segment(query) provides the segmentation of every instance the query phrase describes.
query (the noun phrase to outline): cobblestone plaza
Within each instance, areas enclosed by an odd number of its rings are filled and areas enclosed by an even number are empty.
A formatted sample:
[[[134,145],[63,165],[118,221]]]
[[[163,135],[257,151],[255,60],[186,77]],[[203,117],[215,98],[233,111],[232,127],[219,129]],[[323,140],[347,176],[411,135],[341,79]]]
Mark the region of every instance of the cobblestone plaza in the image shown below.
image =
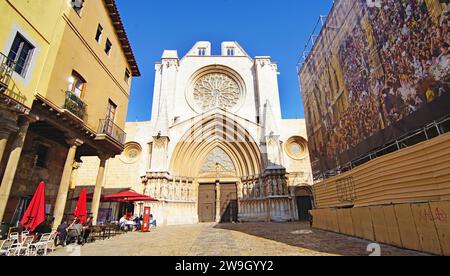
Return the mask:
[[[60,247],[51,256],[79,255],[86,256],[368,256],[372,253],[367,251],[367,247],[371,242],[338,234],[312,229],[306,223],[247,223],[245,224],[203,224],[180,226],[169,226],[159,228],[155,231],[148,233],[135,232],[126,234],[107,240],[100,241],[80,247],[70,246],[64,249]],[[419,256],[423,254],[417,252],[405,250],[389,246],[381,245],[381,256]]]

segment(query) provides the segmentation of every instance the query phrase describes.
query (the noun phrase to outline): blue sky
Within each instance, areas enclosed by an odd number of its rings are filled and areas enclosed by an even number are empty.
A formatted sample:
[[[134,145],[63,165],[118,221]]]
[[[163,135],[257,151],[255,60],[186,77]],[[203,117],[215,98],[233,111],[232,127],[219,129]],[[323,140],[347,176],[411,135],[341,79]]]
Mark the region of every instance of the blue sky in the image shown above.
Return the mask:
[[[278,63],[280,72],[279,81],[281,105],[283,113],[283,118],[303,118],[304,116],[296,70],[296,64],[303,49],[320,15],[324,15],[328,13],[332,5],[333,0],[198,0],[194,1],[180,0],[116,0],[143,77],[133,79],[128,117],[128,121],[140,121],[149,120],[151,116],[154,76],[154,63],[160,60],[163,50],[168,49],[178,50],[181,58],[198,41],[202,40],[211,41],[213,45],[213,53],[219,54],[221,41],[238,41],[250,56],[269,55]]]

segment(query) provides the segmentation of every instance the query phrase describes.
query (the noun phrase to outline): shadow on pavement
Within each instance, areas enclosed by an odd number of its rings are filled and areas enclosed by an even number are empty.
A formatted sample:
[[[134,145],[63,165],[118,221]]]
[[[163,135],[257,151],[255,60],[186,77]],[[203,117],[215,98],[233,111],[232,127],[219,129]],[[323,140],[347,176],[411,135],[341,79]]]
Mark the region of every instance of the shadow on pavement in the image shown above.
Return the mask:
[[[226,224],[217,224],[215,228],[239,232],[282,243],[299,248],[299,251],[304,250],[310,250],[319,253],[323,253],[332,255],[355,256],[368,256],[372,253],[367,251],[367,246],[373,242],[338,234],[310,228],[309,223],[294,222],[292,223],[248,223]],[[419,253],[405,250],[385,245],[381,245],[381,254],[384,256],[401,256],[420,255]]]

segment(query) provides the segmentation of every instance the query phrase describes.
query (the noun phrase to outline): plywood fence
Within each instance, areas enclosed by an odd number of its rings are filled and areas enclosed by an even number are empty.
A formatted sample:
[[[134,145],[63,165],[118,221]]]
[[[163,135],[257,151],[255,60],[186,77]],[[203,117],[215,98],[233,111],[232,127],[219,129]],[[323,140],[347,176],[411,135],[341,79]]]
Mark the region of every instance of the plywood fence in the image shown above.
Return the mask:
[[[357,237],[381,243],[393,245],[398,247],[440,255],[450,256],[450,201],[439,201],[441,202],[421,203],[412,203],[363,207],[347,209],[326,208],[313,210],[313,226],[316,228]]]

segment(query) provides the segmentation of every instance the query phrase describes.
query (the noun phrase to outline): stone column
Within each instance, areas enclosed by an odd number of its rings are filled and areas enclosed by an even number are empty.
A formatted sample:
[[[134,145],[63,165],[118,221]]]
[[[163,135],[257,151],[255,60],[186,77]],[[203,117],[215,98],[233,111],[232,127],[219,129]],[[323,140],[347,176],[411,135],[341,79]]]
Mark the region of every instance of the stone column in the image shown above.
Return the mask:
[[[219,223],[220,223],[221,219],[221,204],[220,197],[221,199],[220,183],[218,182],[216,182],[216,222]]]
[[[189,201],[188,190],[189,184],[189,180],[187,177],[185,184],[183,184],[183,191],[182,195],[183,201],[187,202]]]
[[[8,140],[10,134],[11,133],[0,129],[0,162],[1,162],[3,155],[5,151]]]
[[[265,197],[264,188],[263,181],[261,177],[259,177],[258,180],[259,189],[260,193],[259,198],[261,198]]]
[[[195,207],[194,205],[195,210],[194,215],[195,213],[195,220],[198,224],[199,220],[198,214],[199,204],[198,197],[199,197],[198,193],[199,189],[199,184],[197,179],[192,179],[191,187],[192,189],[190,195],[190,201],[195,203]]]
[[[70,148],[67,155],[59,187],[58,193],[55,204],[54,215],[55,220],[52,229],[56,230],[58,226],[61,222],[63,218],[70,184],[70,180],[72,173],[76,152],[78,147],[82,145],[84,142],[78,139],[73,139],[68,142]]]
[[[177,178],[173,177],[171,186],[173,186],[174,193],[173,200],[179,200],[178,194],[179,192],[179,188],[181,188],[182,179],[180,176],[179,183],[181,185],[177,185],[176,179]]]
[[[0,163],[1,161],[4,153],[6,149],[6,147],[10,134],[16,132],[20,129],[17,125],[17,116],[16,116],[11,115],[11,113],[4,111],[0,111]]]
[[[271,200],[272,199],[268,198],[266,200],[266,208],[267,222],[271,222],[272,221],[271,218]]]
[[[73,190],[75,189],[77,185],[78,171],[81,168],[80,163],[74,161],[73,168],[70,181],[70,189]]]
[[[93,218],[93,224],[96,225],[97,223],[99,207],[100,207],[100,203],[104,179],[106,171],[105,169],[107,160],[110,158],[109,156],[102,154],[99,155],[100,162],[94,192],[91,209],[91,211]]]
[[[16,172],[19,162],[23,147],[30,122],[28,119],[24,119],[19,128],[17,136],[12,145],[12,150],[9,156],[1,184],[0,189],[0,223],[3,222],[3,218],[8,201],[10,193]]]

